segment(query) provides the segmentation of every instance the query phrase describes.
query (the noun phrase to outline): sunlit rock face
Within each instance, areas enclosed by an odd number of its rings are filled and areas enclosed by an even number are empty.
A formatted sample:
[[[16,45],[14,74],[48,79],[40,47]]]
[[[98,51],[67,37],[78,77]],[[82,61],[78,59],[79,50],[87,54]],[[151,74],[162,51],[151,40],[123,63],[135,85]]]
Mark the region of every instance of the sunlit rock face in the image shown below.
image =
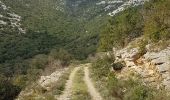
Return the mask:
[[[121,71],[121,72],[117,74],[117,77],[121,79],[125,79],[129,77],[134,77],[130,75],[139,75],[142,80],[144,84],[154,86],[158,88],[158,89],[161,87],[165,87],[166,90],[170,91],[170,47],[168,47],[165,49],[158,52],[153,52],[149,51],[145,54],[140,56],[139,49],[140,48],[133,48],[127,47],[125,48],[120,50],[112,49],[114,50],[115,60],[116,64],[118,62],[124,62],[125,66]]]
[[[146,60],[151,62],[156,68],[158,72],[159,72],[162,77],[162,83],[160,84],[164,85],[167,90],[170,90],[170,47],[167,47],[167,48],[158,52],[149,52],[144,55],[144,59],[146,59]]]

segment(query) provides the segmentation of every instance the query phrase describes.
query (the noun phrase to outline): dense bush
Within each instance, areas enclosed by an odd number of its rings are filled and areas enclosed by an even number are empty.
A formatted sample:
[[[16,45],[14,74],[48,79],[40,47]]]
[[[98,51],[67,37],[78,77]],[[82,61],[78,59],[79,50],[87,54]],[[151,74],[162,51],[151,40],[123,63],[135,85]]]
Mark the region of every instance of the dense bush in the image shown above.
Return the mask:
[[[146,49],[147,41],[145,40],[141,40],[139,44],[138,43],[139,47],[139,52],[140,56],[144,55],[147,51]]]
[[[54,36],[47,34],[47,32],[38,32],[28,31],[28,33],[26,34],[20,34],[13,32],[2,33],[0,37],[0,73],[5,76],[0,85],[2,91],[1,92],[1,98],[2,100],[6,100],[7,97],[11,97],[8,99],[13,99],[17,96],[21,89],[25,87],[26,84],[32,81],[35,81],[38,77],[46,65],[48,60],[46,55],[37,55],[42,53],[47,54],[54,45],[58,42]]]
[[[72,56],[69,52],[63,49],[59,49],[59,50],[54,49],[52,50],[51,51],[49,55],[55,59],[57,59],[61,61],[61,65],[63,66],[67,66],[69,64],[73,57]]]
[[[65,64],[67,64],[68,65],[71,59],[70,56],[70,54],[64,50],[65,53],[61,52],[53,55],[51,54],[47,55],[43,54],[37,55],[30,59],[24,60],[18,60],[14,62],[10,62],[2,64],[0,72],[6,76],[0,76],[0,89],[3,91],[0,91],[1,96],[2,100],[7,100],[4,98],[7,98],[10,94],[11,98],[10,100],[13,100],[18,94],[21,90],[22,89],[24,89],[27,85],[33,83],[31,82],[36,82],[39,77],[50,62],[53,62],[49,58],[58,59],[62,59],[59,57],[63,57],[62,61],[65,63],[62,63],[66,66]],[[65,77],[63,75],[63,80],[66,81]],[[63,84],[59,83],[60,86],[63,87]],[[54,56],[54,55],[58,57],[56,58]],[[58,50],[57,52],[59,52]],[[64,58],[65,57],[67,58]],[[67,74],[68,76],[68,73]]]
[[[1,63],[7,62],[8,60],[19,59],[25,59],[33,57],[35,55],[43,53],[48,53],[50,49],[54,47],[54,46],[58,41],[55,40],[58,39],[50,35],[45,32],[32,32],[30,31],[26,34],[14,34],[16,33],[10,34],[11,33],[5,34],[1,34],[0,41],[1,41],[0,44],[0,62]]]
[[[166,41],[167,40],[170,38],[170,24],[169,20],[170,16],[170,4],[169,0],[151,0],[151,2],[147,3],[144,8],[145,11],[143,15],[144,15],[145,22],[144,26],[145,26],[143,30],[144,30],[144,34],[147,39],[150,39],[151,42],[158,42],[160,40]]]
[[[92,68],[93,76],[97,76],[94,78],[99,79],[103,77],[107,77],[109,73],[110,73],[112,60],[107,57],[102,58],[104,59],[99,59],[91,65],[94,66]]]

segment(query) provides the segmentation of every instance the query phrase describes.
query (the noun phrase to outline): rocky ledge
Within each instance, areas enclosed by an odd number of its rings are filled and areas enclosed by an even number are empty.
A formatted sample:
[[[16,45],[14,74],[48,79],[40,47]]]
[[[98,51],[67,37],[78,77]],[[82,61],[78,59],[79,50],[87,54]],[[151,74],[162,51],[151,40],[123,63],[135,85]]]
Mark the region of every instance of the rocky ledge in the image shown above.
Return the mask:
[[[155,86],[159,89],[161,87],[165,87],[166,90],[170,91],[170,46],[165,49],[158,52],[146,52],[146,54],[142,55],[140,55],[139,48],[132,48],[128,47],[120,50],[113,49],[115,57],[115,62],[124,62],[125,66],[117,75],[118,78],[125,79],[131,75],[131,77],[135,75],[137,75],[141,77],[142,81],[144,84],[148,84],[154,86]]]

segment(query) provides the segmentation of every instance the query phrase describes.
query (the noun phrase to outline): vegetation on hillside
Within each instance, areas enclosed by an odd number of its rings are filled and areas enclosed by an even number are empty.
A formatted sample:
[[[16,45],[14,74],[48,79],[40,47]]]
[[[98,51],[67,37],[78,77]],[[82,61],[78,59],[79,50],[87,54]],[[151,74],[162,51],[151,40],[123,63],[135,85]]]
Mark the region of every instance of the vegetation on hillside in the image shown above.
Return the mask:
[[[60,5],[59,0],[0,0],[9,8],[11,12],[15,12],[17,14],[21,16],[21,23],[23,28],[28,31],[24,34],[19,34],[18,31],[13,30],[9,27],[5,27],[5,28],[0,35],[0,76],[0,80],[3,84],[0,84],[0,89],[1,99],[5,99],[9,96],[12,97],[8,99],[14,99],[22,89],[24,89],[27,84],[32,81],[35,81],[48,66],[52,62],[59,58],[61,62],[61,66],[67,66],[70,62],[71,59],[84,59],[90,54],[95,52],[97,47],[98,41],[98,35],[99,31],[97,26],[93,27],[96,23],[100,27],[106,23],[100,24],[100,21],[104,22],[105,18],[89,15],[90,21],[88,18],[88,21],[78,17],[78,14],[73,15],[68,13],[71,9],[64,10],[67,8],[63,5]],[[58,6],[62,6],[61,9],[57,9]],[[3,14],[6,15],[5,13],[9,13],[4,11]],[[88,0],[87,5],[91,2]],[[10,84],[4,84],[8,82]],[[82,5],[82,9],[84,8]]]
[[[23,45],[22,42],[23,48],[19,48],[15,49],[16,50],[20,49],[20,53],[18,54],[14,53],[16,52],[13,50],[7,49],[12,53],[8,53],[8,51],[6,55],[4,52],[4,57],[9,56],[11,56],[11,59],[10,58],[5,61],[1,60],[3,63],[0,64],[0,82],[1,80],[0,88],[1,98],[2,100],[6,100],[6,98],[10,99],[8,100],[13,100],[23,88],[32,82],[36,82],[36,81],[42,73],[48,67],[52,67],[52,66],[56,68],[58,67],[67,66],[72,58],[66,51],[61,49],[59,50],[52,50],[51,53],[47,54],[39,54],[40,52],[44,53],[48,51],[43,51],[43,50],[47,50],[50,48],[46,48],[44,47],[46,43],[43,43],[42,41],[42,46],[40,41],[40,43],[36,43],[38,42],[37,39],[39,38],[36,38],[36,41],[35,46],[29,46],[33,44],[28,43],[27,45]],[[51,65],[51,63],[57,62],[62,65],[56,66]],[[46,47],[50,47],[50,45],[48,43],[51,43],[48,41],[46,46]],[[32,58],[26,59],[26,58],[30,56],[34,56]],[[19,54],[21,54],[20,58],[18,58],[19,56]],[[15,43],[15,41],[13,45],[16,45]],[[16,57],[15,59],[13,58],[12,57]],[[17,44],[20,45],[18,42]],[[53,55],[50,54],[53,53]],[[9,97],[10,95],[10,98],[7,98]],[[15,54],[10,54],[13,53]],[[31,55],[26,55],[29,54]],[[60,61],[61,63],[58,62]]]
[[[146,3],[144,10],[146,11],[143,12],[144,22],[145,22],[144,25],[144,29],[143,29],[145,37],[151,41],[153,42],[157,42],[161,40],[165,41],[169,39],[170,39],[170,21],[169,23],[170,17],[170,4],[169,0],[154,0],[149,3]]]
[[[123,12],[122,12],[114,17],[110,19],[108,25],[104,28],[102,33],[100,35],[100,40],[99,49],[100,51],[104,51],[111,50],[113,46],[118,47],[123,47],[125,46],[133,39],[140,36],[141,34],[142,29],[143,25],[142,21],[142,17],[139,11],[138,12],[138,8],[131,8],[127,10]]]
[[[144,35],[146,41],[149,42],[154,42],[165,41],[169,39],[170,37],[170,24],[169,20],[170,16],[170,4],[169,0],[151,0],[150,2],[146,2],[145,5],[137,7],[130,8],[118,14],[109,20],[109,21],[108,25],[104,28],[102,33],[100,35],[99,51],[105,51],[110,50],[113,48],[111,47],[116,47],[121,48],[125,46],[131,41],[135,38],[140,36]]]
[[[106,22],[108,18],[105,12],[98,7],[94,7],[96,0],[93,1],[89,0],[85,0],[76,7],[71,4],[77,4],[77,0],[66,0],[66,5],[59,5],[60,0],[2,0],[7,6],[11,7],[10,10],[21,16],[22,20],[21,23],[23,28],[24,28],[28,31],[24,34],[20,34],[16,31],[10,29],[10,27],[5,27],[5,30],[0,33],[0,95],[1,95],[0,99],[4,100],[8,99],[10,100],[14,99],[23,88],[30,82],[35,81],[47,67],[52,62],[56,60],[60,60],[62,66],[67,66],[72,59],[78,59],[82,60],[87,58],[89,54],[95,53],[99,43],[99,51],[104,51],[111,50],[113,46],[120,48],[125,46],[131,41],[135,38],[144,35],[146,41],[142,44],[141,43],[141,48],[145,46],[145,42],[153,42],[166,41],[170,38],[170,24],[169,20],[170,16],[170,4],[169,0],[152,0],[143,6],[136,7],[130,8],[124,11],[109,19],[108,23]],[[113,96],[119,98],[119,95],[123,95],[128,100],[131,95],[138,99],[144,99],[150,96],[150,90],[148,87],[142,86],[137,82],[131,83],[131,82],[127,85],[123,84],[115,78],[107,80],[106,77],[115,77],[111,74],[108,75],[110,67],[110,62],[109,58],[104,60],[99,60],[93,64],[94,75],[97,79],[101,80],[105,80],[110,84],[117,87],[107,87],[107,92],[110,96],[109,92]],[[123,87],[134,86],[135,83],[136,87],[134,88],[127,88],[133,92],[123,94],[121,91],[113,91],[115,90],[119,90]],[[57,9],[58,6],[62,6],[63,9]],[[141,49],[142,55],[146,49]],[[145,94],[146,91],[149,91],[147,97]],[[140,93],[134,95],[135,93]],[[151,91],[151,93],[155,93]]]
[[[79,8],[73,6],[72,4],[75,3],[75,4],[78,2],[74,1],[66,0],[65,4],[61,5],[60,2],[64,2],[65,1],[53,0],[33,0],[35,1],[29,0],[21,0],[23,1],[17,0],[12,0],[14,1],[8,0],[2,0],[7,6],[11,7],[11,10],[17,14],[21,16],[22,20],[21,24],[26,30],[30,30],[34,32],[39,32],[41,33],[45,31],[48,34],[52,35],[57,38],[56,39],[57,43],[55,45],[60,46],[70,52],[77,59],[85,59],[90,53],[94,53],[96,50],[98,42],[98,33],[99,35],[100,31],[98,28],[102,27],[105,23],[107,17],[101,16],[99,16],[100,12],[95,11],[95,9],[98,10],[102,10],[98,8],[94,8],[91,4],[91,1],[85,1],[87,6],[90,8],[91,7],[92,7],[93,9],[90,14],[88,14],[89,10],[86,6],[82,6],[84,5],[84,3],[80,4]],[[88,18],[89,19],[83,19],[86,17],[83,15],[88,15]],[[79,12],[74,12],[74,10],[79,10]],[[63,6],[59,8],[61,9],[58,9],[59,6]],[[84,9],[86,12],[81,11]],[[80,15],[77,13],[81,12],[81,14]],[[31,34],[28,31],[27,34]],[[94,12],[96,16],[93,15]],[[96,4],[94,3],[93,3],[94,6]],[[81,10],[78,9],[81,8]],[[84,52],[81,51],[84,50]]]

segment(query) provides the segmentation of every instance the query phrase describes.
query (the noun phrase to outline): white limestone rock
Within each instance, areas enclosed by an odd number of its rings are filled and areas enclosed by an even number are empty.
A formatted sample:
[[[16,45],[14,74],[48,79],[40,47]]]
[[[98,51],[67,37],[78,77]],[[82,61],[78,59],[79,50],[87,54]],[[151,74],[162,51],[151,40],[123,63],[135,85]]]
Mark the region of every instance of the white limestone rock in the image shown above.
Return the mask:
[[[46,89],[49,90],[53,84],[57,82],[60,77],[65,71],[66,70],[69,68],[65,68],[65,69],[53,72],[51,75],[45,76],[41,76],[41,77],[38,82],[40,86],[41,86]]]
[[[159,72],[162,73],[168,71],[169,71],[170,67],[170,65],[166,63],[165,63],[161,65],[157,65],[156,67],[157,67]]]
[[[165,89],[170,90],[170,80],[163,80],[162,84],[165,86]]]
[[[0,20],[0,25],[6,25],[8,23],[2,20]]]

